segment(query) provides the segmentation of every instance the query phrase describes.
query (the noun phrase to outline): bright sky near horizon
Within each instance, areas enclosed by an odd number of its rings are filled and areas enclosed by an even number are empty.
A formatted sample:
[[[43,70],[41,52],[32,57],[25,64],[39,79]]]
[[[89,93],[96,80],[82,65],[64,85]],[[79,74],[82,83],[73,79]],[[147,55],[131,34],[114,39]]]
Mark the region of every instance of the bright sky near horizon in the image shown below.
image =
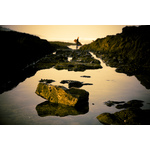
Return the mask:
[[[23,32],[39,36],[41,38],[48,39],[46,40],[53,41],[57,40],[62,41],[73,40],[78,37],[80,37],[80,40],[94,40],[98,38],[106,37],[108,35],[114,35],[122,32],[122,28],[126,26],[127,25],[5,25],[7,26],[2,26],[16,31]]]

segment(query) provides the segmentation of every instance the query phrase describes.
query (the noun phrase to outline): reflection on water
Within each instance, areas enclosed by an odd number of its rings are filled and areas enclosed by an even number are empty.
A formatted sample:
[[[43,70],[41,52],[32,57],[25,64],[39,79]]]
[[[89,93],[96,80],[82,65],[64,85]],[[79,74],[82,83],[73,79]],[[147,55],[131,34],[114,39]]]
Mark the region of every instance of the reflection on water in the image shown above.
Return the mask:
[[[39,104],[36,106],[36,110],[38,114],[40,117],[51,116],[58,116],[62,117],[70,115],[78,115],[87,113],[89,110],[89,108],[88,103],[81,106],[77,108],[68,106],[67,105],[52,103],[48,102],[50,101],[46,101],[44,102],[43,102]]]
[[[100,114],[106,112],[114,113],[115,111],[119,111],[114,107],[108,107],[103,103],[109,100],[114,101],[124,101],[126,102],[130,100],[136,99],[144,101],[144,106],[141,107],[146,109],[150,108],[149,102],[150,96],[150,90],[148,90],[143,86],[140,83],[134,75],[130,77],[125,74],[115,72],[115,68],[108,67],[103,63],[100,64],[104,67],[102,69],[88,70],[82,72],[78,72],[63,70],[57,70],[53,68],[37,71],[35,75],[29,78],[28,78],[13,89],[2,94],[0,94],[0,124],[102,124],[95,118]],[[51,79],[57,81],[52,83],[54,85],[62,85],[68,88],[68,85],[59,83],[63,80],[75,80],[86,83],[91,83],[94,85],[80,87],[89,92],[89,104],[81,110],[69,108],[67,108],[53,104],[49,104],[48,102],[44,102],[43,103],[44,99],[36,95],[35,92],[38,82],[42,79]],[[48,109],[48,113],[47,113],[41,109]],[[84,78],[81,76],[90,76],[90,78]],[[40,116],[45,116],[47,117],[38,117]],[[64,116],[66,117],[59,117]]]

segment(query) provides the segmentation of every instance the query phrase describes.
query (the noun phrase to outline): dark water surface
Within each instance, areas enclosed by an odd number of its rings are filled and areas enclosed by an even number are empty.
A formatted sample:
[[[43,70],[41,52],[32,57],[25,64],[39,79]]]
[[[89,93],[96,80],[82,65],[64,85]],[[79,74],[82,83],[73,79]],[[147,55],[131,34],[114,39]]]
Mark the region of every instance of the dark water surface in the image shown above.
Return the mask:
[[[145,102],[143,108],[150,108],[149,102],[150,96],[150,90],[148,90],[143,86],[140,83],[134,76],[129,77],[125,74],[115,72],[115,68],[108,67],[103,63],[101,63],[103,67],[102,69],[91,70],[87,70],[83,72],[78,72],[63,70],[59,71],[53,68],[38,71],[35,75],[27,79],[16,87],[11,90],[4,93],[0,95],[0,124],[4,124],[35,125],[45,125],[43,124],[52,125],[75,125],[79,124],[90,125],[97,125],[102,124],[95,118],[100,114],[106,112],[112,112],[119,111],[114,107],[108,107],[103,103],[109,100],[116,101],[127,101],[135,99],[139,100],[143,100]],[[62,85],[68,87],[68,85],[59,83],[63,80],[74,80],[81,81],[87,83],[91,83],[94,85],[85,85],[81,88],[89,92],[89,108],[87,112],[72,115],[68,114],[69,115],[63,117],[55,116],[55,113],[44,116],[43,117],[39,116],[36,110],[36,106],[46,100],[36,95],[35,92],[40,79],[51,79],[56,81],[51,84],[56,85]],[[80,76],[90,76],[90,78],[85,78]]]

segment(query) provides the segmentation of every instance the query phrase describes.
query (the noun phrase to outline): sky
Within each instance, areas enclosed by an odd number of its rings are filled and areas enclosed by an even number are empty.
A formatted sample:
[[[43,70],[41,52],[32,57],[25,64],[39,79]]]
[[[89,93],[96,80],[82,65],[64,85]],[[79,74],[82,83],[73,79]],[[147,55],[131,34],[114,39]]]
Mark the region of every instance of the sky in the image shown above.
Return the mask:
[[[127,25],[5,25],[2,26],[16,31],[17,31],[31,34],[36,35],[43,39],[47,39],[49,41],[74,41],[78,36],[81,42],[86,40],[90,41],[95,40],[98,38],[106,37],[108,35],[114,35],[122,32],[122,28],[126,26]]]

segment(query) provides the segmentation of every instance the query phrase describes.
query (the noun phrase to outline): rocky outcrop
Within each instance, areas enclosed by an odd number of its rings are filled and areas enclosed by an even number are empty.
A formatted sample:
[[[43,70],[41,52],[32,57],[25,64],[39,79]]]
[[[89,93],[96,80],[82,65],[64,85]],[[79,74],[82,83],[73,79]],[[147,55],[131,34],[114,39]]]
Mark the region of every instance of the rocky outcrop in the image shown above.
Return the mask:
[[[105,113],[101,114],[96,118],[102,123],[108,125],[148,125],[150,124],[150,120],[149,113],[150,115],[150,110],[143,110],[139,108],[129,108],[118,112],[116,112],[113,114],[109,113]]]
[[[39,83],[38,85],[35,93],[40,96],[46,99],[50,102],[54,103],[63,104],[69,106],[77,107],[82,105],[86,103],[88,103],[88,101],[89,93],[86,91],[82,89],[74,88],[72,88],[68,89],[63,86],[56,86],[49,84],[43,83]]]
[[[127,27],[123,28],[122,33],[116,35],[108,36],[104,38],[98,39],[93,42],[90,44],[83,46],[79,49],[84,51],[91,50],[96,56],[101,58],[106,64],[112,67],[117,67],[116,71],[118,72],[125,73],[128,75],[136,75],[136,76],[146,88],[150,88],[150,58],[150,30],[150,26],[141,26],[137,27],[133,26],[129,26],[131,27]]]
[[[23,81],[24,80],[28,77],[34,75],[38,69],[33,67],[36,62],[43,57],[48,54],[52,53],[55,49],[49,42],[36,36],[28,34],[12,31],[7,31],[9,30],[1,31],[0,29],[1,49],[0,62],[1,66],[0,83],[0,93],[2,93],[2,92],[10,89],[17,85],[18,83]]]
[[[74,51],[70,49],[71,50],[65,49],[67,50],[57,50],[55,54],[51,54],[40,60],[35,66],[37,68],[41,68],[39,69],[45,68],[49,68],[53,66],[58,70],[68,69],[66,70],[70,71],[85,71],[87,69],[97,69],[102,68],[100,61],[93,58],[89,51],[83,52],[78,50]],[[70,60],[68,60],[69,57],[73,58]]]
[[[116,102],[118,101],[111,101],[105,102],[106,105],[110,107],[114,105],[116,105],[116,108],[119,109],[124,109],[118,112],[113,113],[115,114],[107,113],[103,113],[96,117],[102,124],[112,125],[110,124],[117,125],[145,125],[150,124],[150,119],[149,115],[150,113],[150,109],[144,110],[139,107],[141,107],[143,106],[143,102],[145,101],[139,100],[131,100],[125,103],[124,101]],[[119,104],[122,103],[124,104]]]

